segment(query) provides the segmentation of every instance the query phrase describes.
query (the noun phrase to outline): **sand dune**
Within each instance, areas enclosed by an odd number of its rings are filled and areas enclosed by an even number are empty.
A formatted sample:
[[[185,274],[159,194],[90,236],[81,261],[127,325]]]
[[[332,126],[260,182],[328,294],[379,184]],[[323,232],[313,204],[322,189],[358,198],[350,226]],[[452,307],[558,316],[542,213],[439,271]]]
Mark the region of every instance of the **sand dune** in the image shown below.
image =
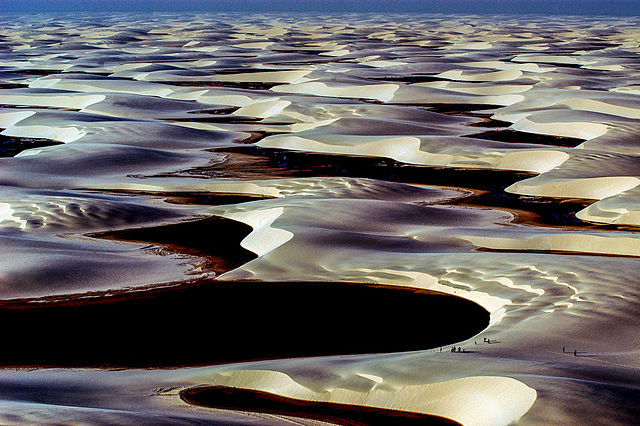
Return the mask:
[[[276,86],[270,90],[280,93],[294,93],[307,94],[319,96],[354,98],[371,99],[378,100],[383,102],[391,100],[395,91],[400,87],[393,84],[386,84],[362,86],[354,86],[332,87],[320,82],[308,82],[293,85],[281,86]]]
[[[28,105],[34,107],[42,106],[56,108],[67,108],[80,110],[94,104],[104,100],[106,96],[100,95],[80,95],[73,92],[49,90],[42,90],[41,92],[31,93],[20,92],[18,88],[18,91],[12,90],[5,90],[1,92],[3,104],[21,106]]]
[[[382,379],[372,380],[367,377],[361,376],[371,382],[371,391],[361,392],[338,388],[315,392],[295,382],[288,375],[273,371],[245,370],[219,374],[211,380],[211,384],[265,391],[292,398],[305,400],[343,403],[437,415],[455,420],[463,424],[474,425],[508,424],[518,419],[531,407],[536,397],[536,391],[513,379],[494,377],[469,377],[446,382],[409,386],[398,388],[386,386]],[[503,405],[505,395],[509,395],[509,405]]]
[[[324,293],[323,285],[443,293],[452,300],[476,303],[490,313],[488,328],[476,336],[455,337],[462,353],[436,349],[389,353],[312,353],[313,357],[276,359],[262,346],[260,361],[169,369],[4,369],[0,379],[0,422],[37,423],[54,417],[69,423],[208,423],[312,424],[310,419],[191,406],[180,399],[179,392],[202,385],[237,386],[301,399],[439,415],[466,424],[633,424],[640,416],[638,359],[640,180],[639,27],[636,17],[549,17],[340,14],[306,15],[154,14],[0,16],[2,54],[0,58],[0,303],[7,309],[115,299],[145,298],[162,289],[190,290],[203,281],[223,287],[244,279],[263,291],[270,282]],[[240,297],[200,299],[200,319],[223,304],[231,313],[223,320],[194,324],[171,308],[149,317],[130,311],[137,325],[159,334],[176,359],[195,353],[202,359],[249,360],[249,352],[230,359],[220,332],[227,320],[243,325],[243,308],[258,305],[267,312],[275,307],[249,291]],[[282,296],[277,305],[284,323],[340,323],[342,310],[353,313],[354,335],[380,335],[370,324],[390,324],[423,343],[448,319],[416,321],[380,302],[339,300],[342,304]],[[43,335],[86,341],[78,330],[42,330]],[[196,336],[183,354],[177,337]],[[90,337],[101,339],[99,321]],[[211,327],[200,338],[197,327]],[[451,318],[467,318],[453,309]]]

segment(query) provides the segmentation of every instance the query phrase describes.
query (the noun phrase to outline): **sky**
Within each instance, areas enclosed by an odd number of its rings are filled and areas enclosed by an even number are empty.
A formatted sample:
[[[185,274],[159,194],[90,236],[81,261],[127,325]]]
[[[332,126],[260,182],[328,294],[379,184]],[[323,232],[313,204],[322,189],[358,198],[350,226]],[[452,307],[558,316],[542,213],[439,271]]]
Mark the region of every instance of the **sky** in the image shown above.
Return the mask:
[[[547,14],[558,15],[640,15],[640,0],[0,0],[0,12],[113,12],[122,11],[151,12],[157,11],[196,12],[359,12],[380,12],[389,13],[396,12],[467,13]]]

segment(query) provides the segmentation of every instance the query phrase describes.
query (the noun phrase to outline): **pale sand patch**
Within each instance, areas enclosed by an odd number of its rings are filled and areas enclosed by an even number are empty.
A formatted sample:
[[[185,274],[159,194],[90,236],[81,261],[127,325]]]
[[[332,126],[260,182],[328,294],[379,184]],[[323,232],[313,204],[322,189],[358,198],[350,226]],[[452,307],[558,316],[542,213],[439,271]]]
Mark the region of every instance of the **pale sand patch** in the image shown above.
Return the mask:
[[[275,43],[266,41],[264,42],[253,42],[241,43],[232,45],[233,47],[245,49],[250,49],[263,50]]]
[[[12,222],[18,225],[19,229],[25,229],[27,225],[27,222],[19,217],[12,215],[15,211],[12,209],[10,204],[6,203],[0,202],[0,223],[8,222]]]
[[[415,83],[414,85],[422,87],[431,87],[458,92],[465,93],[483,95],[502,95],[520,93],[525,92],[533,88],[533,85],[517,84],[511,84],[483,86],[476,84],[458,84],[446,82],[427,82],[425,83]],[[521,100],[525,98],[520,98]]]
[[[566,122],[562,121],[556,122],[536,122],[526,118],[521,118],[514,123],[510,128],[520,131],[532,133],[544,134],[556,136],[577,138],[589,140],[606,134],[609,126],[601,123],[585,122]]]
[[[515,183],[506,188],[504,191],[522,195],[573,198],[594,199],[598,200],[612,196],[636,187],[640,184],[640,179],[636,177],[626,176],[609,176],[605,177],[552,179],[542,175],[537,177],[523,180]]]
[[[29,70],[30,69],[35,69],[53,71],[63,71],[69,68],[74,65],[67,63],[52,63],[42,62],[27,60],[15,60],[13,61],[4,61],[0,62],[4,67],[8,67],[12,68]]]
[[[511,60],[514,62],[528,62],[549,63],[581,65],[586,62],[581,58],[563,55],[542,55],[526,54],[518,55]]]
[[[47,107],[62,108],[77,109],[81,110],[89,106],[100,102],[106,99],[106,96],[94,94],[78,94],[71,92],[72,93],[49,94],[38,93],[30,94],[22,93],[24,94],[2,93],[2,103],[10,105],[26,105],[34,107],[42,106]]]
[[[509,106],[521,102],[526,98],[522,95],[516,94],[506,94],[504,95],[493,95],[483,96],[477,99],[477,102],[482,104],[495,105]]]
[[[408,65],[408,63],[400,61],[382,60],[372,60],[368,61],[363,61],[359,64],[364,65],[376,68],[384,68],[400,66]]]
[[[330,119],[318,121],[314,121],[295,123],[289,126],[292,132],[300,132],[308,130],[311,130],[315,128],[320,127],[331,124],[339,120],[339,118]],[[286,115],[290,115],[288,112]]]
[[[167,99],[185,100],[188,101],[199,100],[199,98],[208,92],[207,88],[202,90],[175,90],[171,93],[166,96]]]
[[[212,76],[209,80],[223,82],[250,82],[273,83],[295,83],[311,72],[311,70],[291,70],[287,71],[269,71],[233,74],[220,74]]]
[[[138,68],[142,68],[153,65],[152,63],[148,62],[144,62],[140,63],[132,62],[133,63],[128,63],[126,64],[113,66],[111,69],[114,73],[118,73],[117,72],[130,70]]]
[[[224,105],[232,106],[241,107],[248,105],[254,100],[249,97],[244,95],[222,94],[215,94],[215,91],[207,91],[207,93],[200,96],[197,99],[198,102],[203,104]]]
[[[408,385],[397,387],[385,386],[378,380],[369,379],[373,384],[373,389],[367,392],[362,392],[340,388],[315,391],[301,385],[292,380],[290,376],[280,372],[264,370],[237,370],[213,375],[209,384],[268,392],[285,397],[309,401],[347,404],[436,415],[454,420],[466,425],[505,425],[516,421],[530,409],[537,397],[537,392],[520,381],[506,377],[484,376],[467,377],[448,381],[416,385]]]
[[[636,95],[640,95],[640,85],[630,85],[632,86],[620,87],[610,89],[610,91],[615,92],[632,94]]]
[[[496,168],[510,170],[530,171],[532,172],[543,173],[553,169],[562,164],[570,158],[569,154],[561,151],[549,150],[525,150],[523,151],[515,151],[507,152],[495,165]]]
[[[630,210],[624,207],[608,209],[597,202],[576,213],[576,217],[584,221],[591,222],[604,223],[620,225],[640,226],[640,210]]]
[[[123,93],[163,97],[170,95],[174,89],[162,84],[139,81],[117,80],[81,80],[50,78],[44,77],[36,80],[30,83],[28,87],[35,88],[47,88],[77,92],[100,92]]]
[[[31,138],[42,138],[67,143],[75,141],[86,135],[86,133],[76,127],[70,126],[60,127],[40,125],[26,125],[24,126],[12,126],[4,130],[0,134],[7,136]]]
[[[224,213],[221,216],[247,224],[253,228],[253,231],[246,237],[240,243],[242,247],[260,256],[262,256],[282,245],[293,238],[294,234],[288,231],[281,229],[272,227],[273,222],[283,213],[284,209],[280,207],[253,211],[240,211]]]
[[[195,182],[183,184],[179,182],[177,183],[170,183],[163,179],[156,180],[151,178],[149,183],[143,183],[133,180],[113,183],[108,181],[105,182],[103,188],[107,190],[123,191],[148,192],[197,191],[228,194],[239,194],[279,198],[284,196],[277,183],[248,182],[216,182],[212,183],[199,179]]]
[[[244,106],[233,112],[233,115],[260,118],[264,119],[281,113],[281,112],[292,103],[289,101],[280,100],[280,98],[267,98],[255,101],[248,105]]]
[[[336,51],[346,49],[347,45],[338,43],[331,41],[327,41],[325,42],[319,42],[307,43],[304,47],[305,50],[325,51],[329,52],[332,51]]]
[[[492,168],[506,170],[530,171],[541,173],[552,169],[561,164],[569,158],[568,154],[560,151],[548,150],[536,150],[480,153],[474,156],[422,152],[420,139],[413,137],[371,137],[349,138],[353,145],[342,145],[326,143],[293,135],[278,135],[265,138],[258,142],[258,146],[268,148],[277,148],[312,152],[383,157],[410,164],[457,167],[466,168]]]
[[[178,122],[174,121],[169,124],[183,127],[202,130],[222,131],[226,131],[224,128],[207,123],[197,122]],[[250,134],[247,134],[248,138]]]
[[[590,205],[576,214],[579,219],[590,222],[604,223],[622,225],[640,226],[640,186],[611,197],[605,198]]]
[[[384,102],[390,101],[400,86],[395,84],[380,84],[349,86],[335,86],[331,87],[324,83],[318,82],[305,82],[305,83],[274,86],[271,90],[279,93],[296,93],[330,97],[347,98],[372,99]]]
[[[582,68],[586,69],[602,71],[614,71],[618,72],[623,71],[627,68],[623,67],[625,66],[612,64],[610,65],[583,65]]]
[[[11,111],[5,110],[0,112],[0,128],[6,128],[10,127],[19,122],[34,115],[36,113],[33,111]]]
[[[468,67],[485,68],[501,70],[518,70],[533,73],[544,73],[556,70],[556,67],[548,66],[544,67],[536,63],[517,63],[501,61],[478,61],[474,62],[467,62],[460,64]]]
[[[199,59],[201,60],[196,60],[191,62],[187,62],[184,64],[190,64],[197,68],[204,67],[209,67],[216,64],[219,61],[215,60],[205,59]]]
[[[640,119],[640,101],[637,108],[626,106],[618,105],[590,99],[568,99],[570,100],[560,102],[559,104],[564,104],[575,110],[579,110],[595,112],[633,119]]]
[[[544,51],[549,49],[550,48],[548,44],[542,43],[537,43],[535,44],[529,44],[521,46],[521,48],[528,50],[537,51]]]
[[[350,53],[350,51],[346,49],[341,49],[339,50],[335,50],[323,52],[319,53],[319,55],[324,56],[337,57],[344,56]]]
[[[604,236],[584,234],[553,234],[555,235],[529,236],[524,236],[516,238],[476,236],[460,236],[460,238],[470,242],[478,247],[497,250],[538,251],[558,251],[613,255],[640,256],[640,238],[617,236]]]
[[[201,47],[192,47],[185,50],[190,50],[199,52],[210,53],[217,51],[220,48],[217,46],[203,46]]]
[[[507,81],[516,79],[522,77],[522,71],[515,69],[510,69],[481,73],[472,73],[457,69],[446,71],[436,75],[436,77],[452,80],[465,81]]]

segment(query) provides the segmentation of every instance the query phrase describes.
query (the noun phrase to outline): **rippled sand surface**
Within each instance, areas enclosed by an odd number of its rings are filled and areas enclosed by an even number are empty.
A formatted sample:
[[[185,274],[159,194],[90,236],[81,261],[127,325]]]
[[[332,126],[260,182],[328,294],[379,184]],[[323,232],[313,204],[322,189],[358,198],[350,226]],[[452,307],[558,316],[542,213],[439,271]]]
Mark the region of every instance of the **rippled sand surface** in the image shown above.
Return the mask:
[[[0,423],[316,424],[342,420],[303,412],[311,407],[381,410],[390,415],[473,424],[633,424],[640,416],[640,37],[638,18],[462,17],[431,15],[83,15],[0,15],[0,316],[10,332],[0,358]],[[210,389],[236,389],[299,402],[305,409],[268,409],[237,398],[224,405]],[[312,339],[319,327],[341,329],[333,338]],[[85,351],[96,342],[109,342],[105,351]],[[425,304],[401,302],[412,293]],[[348,297],[341,286],[363,288]],[[305,351],[296,345],[303,340],[313,342]],[[247,289],[222,292],[234,283]],[[323,283],[333,291],[319,297]]]

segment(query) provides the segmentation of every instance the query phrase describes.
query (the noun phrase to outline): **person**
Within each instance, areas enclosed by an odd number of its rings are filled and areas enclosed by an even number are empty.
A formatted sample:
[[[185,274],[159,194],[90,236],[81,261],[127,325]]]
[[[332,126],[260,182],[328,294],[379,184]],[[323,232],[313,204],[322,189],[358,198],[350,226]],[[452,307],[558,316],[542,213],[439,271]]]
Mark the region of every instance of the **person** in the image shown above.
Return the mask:
[[[562,347],[562,352],[565,353],[565,346]]]
[[[577,350],[574,350],[574,356],[577,356]]]
[[[454,345],[451,349],[452,354],[454,351],[455,353],[455,347]]]

